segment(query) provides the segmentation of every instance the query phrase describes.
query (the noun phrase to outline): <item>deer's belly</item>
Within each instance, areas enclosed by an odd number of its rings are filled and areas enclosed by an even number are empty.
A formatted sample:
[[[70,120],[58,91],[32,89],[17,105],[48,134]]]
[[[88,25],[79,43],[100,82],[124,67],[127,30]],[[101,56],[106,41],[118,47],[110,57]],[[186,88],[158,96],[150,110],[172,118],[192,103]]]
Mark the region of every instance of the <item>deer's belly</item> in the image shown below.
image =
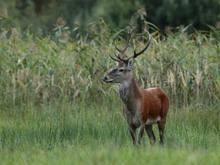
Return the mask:
[[[161,117],[159,115],[158,117],[154,119],[149,119],[151,118],[147,119],[146,124],[147,125],[151,125],[156,123],[161,120]]]

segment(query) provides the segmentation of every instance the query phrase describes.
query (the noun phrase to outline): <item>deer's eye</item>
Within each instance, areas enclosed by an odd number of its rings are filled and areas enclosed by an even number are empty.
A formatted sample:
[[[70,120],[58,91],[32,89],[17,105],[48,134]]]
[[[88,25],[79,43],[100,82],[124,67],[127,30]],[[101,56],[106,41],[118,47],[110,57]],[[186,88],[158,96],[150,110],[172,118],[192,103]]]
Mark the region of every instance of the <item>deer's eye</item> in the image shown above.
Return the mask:
[[[123,68],[119,68],[118,71],[120,72],[124,72],[124,69]]]

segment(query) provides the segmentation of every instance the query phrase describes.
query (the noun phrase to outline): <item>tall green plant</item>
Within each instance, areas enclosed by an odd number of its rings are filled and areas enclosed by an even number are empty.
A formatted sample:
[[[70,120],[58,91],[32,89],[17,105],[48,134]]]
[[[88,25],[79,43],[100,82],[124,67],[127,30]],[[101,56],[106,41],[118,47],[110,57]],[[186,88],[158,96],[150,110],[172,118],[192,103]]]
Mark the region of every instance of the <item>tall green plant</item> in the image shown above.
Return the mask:
[[[102,19],[89,25],[85,30],[87,35],[82,35],[80,30],[75,29],[75,33],[78,37],[74,39],[70,38],[69,28],[63,31],[59,38],[47,37],[40,38],[29,33],[23,33],[16,28],[6,29],[1,32],[0,49],[1,56],[0,57],[0,89],[4,91],[0,93],[1,99],[0,103],[6,106],[12,104],[17,105],[29,103],[43,104],[55,101],[86,101],[90,99],[96,101],[101,99],[105,99],[105,95],[116,95],[114,86],[110,87],[102,83],[103,74],[115,65],[108,55],[113,54],[115,50],[113,42],[114,37],[120,35],[119,31],[110,29]],[[217,92],[220,87],[219,72],[219,39],[215,36],[220,33],[216,31],[207,35],[199,32],[192,35],[188,35],[183,28],[179,33],[175,34],[170,33],[168,37],[164,38],[156,31],[152,33],[153,39],[146,56],[142,56],[138,58],[135,66],[136,78],[139,82],[141,86],[149,87],[159,85],[167,92],[173,105],[188,107],[192,104],[215,104],[219,103],[219,93]],[[135,42],[138,49],[145,45],[144,40],[139,40],[139,42]],[[127,52],[130,56],[134,51],[131,47]],[[119,42],[123,44],[123,37]]]

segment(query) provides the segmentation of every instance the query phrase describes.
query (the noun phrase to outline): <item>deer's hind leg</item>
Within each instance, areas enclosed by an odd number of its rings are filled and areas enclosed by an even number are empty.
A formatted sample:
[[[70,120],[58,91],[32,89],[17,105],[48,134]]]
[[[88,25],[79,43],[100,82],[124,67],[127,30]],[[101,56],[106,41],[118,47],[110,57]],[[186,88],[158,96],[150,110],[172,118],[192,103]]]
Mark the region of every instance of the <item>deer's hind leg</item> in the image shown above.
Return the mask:
[[[165,125],[166,121],[164,120],[162,120],[158,122],[158,126],[160,139],[160,144],[163,145],[164,145],[164,133]]]

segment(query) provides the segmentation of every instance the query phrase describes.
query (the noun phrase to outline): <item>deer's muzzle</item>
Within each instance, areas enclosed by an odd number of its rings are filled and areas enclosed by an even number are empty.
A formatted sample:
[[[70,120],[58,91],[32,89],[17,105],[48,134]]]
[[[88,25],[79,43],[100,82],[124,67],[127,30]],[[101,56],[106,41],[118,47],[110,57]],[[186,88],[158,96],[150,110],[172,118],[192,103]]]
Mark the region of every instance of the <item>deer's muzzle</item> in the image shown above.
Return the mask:
[[[114,80],[110,78],[109,77],[107,74],[103,79],[103,81],[107,83],[110,83]]]

